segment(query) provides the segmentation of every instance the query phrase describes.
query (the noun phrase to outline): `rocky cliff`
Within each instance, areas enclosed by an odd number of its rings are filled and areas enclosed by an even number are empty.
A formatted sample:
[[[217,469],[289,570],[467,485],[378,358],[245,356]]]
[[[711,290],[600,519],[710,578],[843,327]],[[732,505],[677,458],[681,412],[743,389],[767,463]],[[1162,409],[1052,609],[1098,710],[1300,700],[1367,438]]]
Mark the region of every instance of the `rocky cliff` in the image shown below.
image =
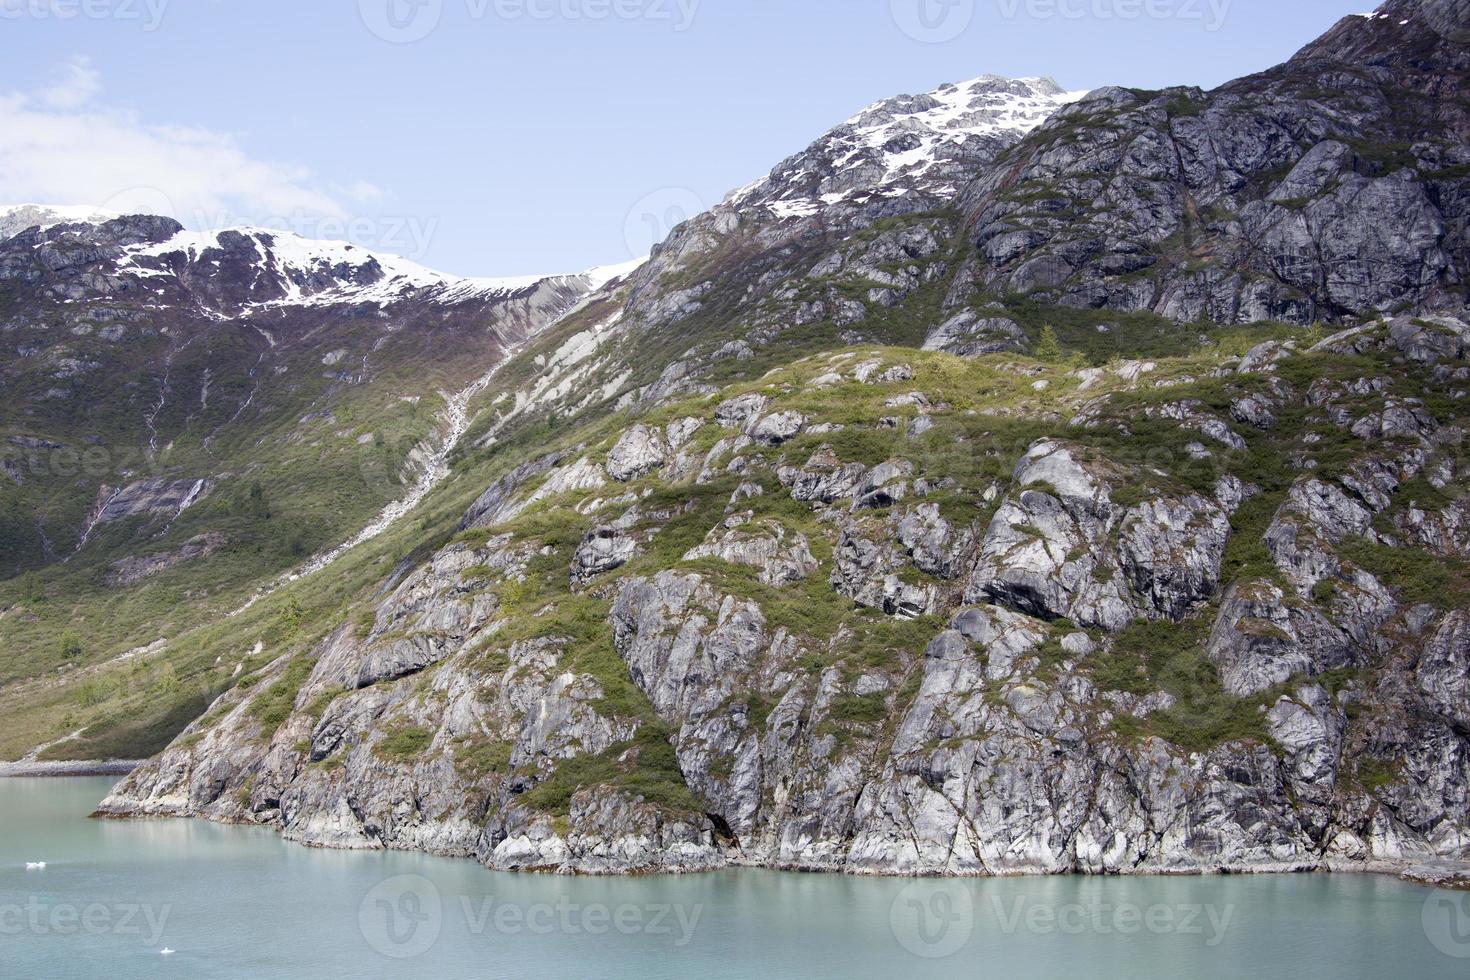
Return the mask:
[[[290,839],[327,846],[416,848],[478,858],[493,868],[604,872],[700,869],[734,863],[821,870],[953,874],[1370,868],[1466,853],[1470,783],[1462,402],[1470,383],[1465,318],[1379,321],[1321,340],[1292,332],[1233,354],[1251,335],[1226,332],[1191,357],[1090,369],[1011,359],[863,348],[806,360],[753,384],[671,403],[634,425],[564,447],[505,473],[464,516],[456,538],[395,582],[369,618],[342,626],[310,654],[282,661],[228,694],[172,748],[122,783],[103,814],[192,815],[278,826]]]
[[[320,640],[269,646],[174,744],[123,782],[100,810],[107,816],[192,816],[264,824],[308,845],[422,850],[476,858],[491,868],[596,873],[699,870],[737,864],[861,873],[985,874],[1395,869],[1470,855],[1470,569],[1464,443],[1470,376],[1464,225],[1463,3],[1393,0],[1374,15],[1348,19],[1286,65],[1210,92],[1101,90],[1076,99],[1048,84],[987,79],[876,105],[710,212],[680,227],[628,281],[600,292],[508,364],[445,493],[419,517],[420,540],[342,609],[325,605]]]
[[[1470,104],[1466,100],[1470,56],[1464,43],[1465,5],[1457,0],[1393,0],[1371,15],[1353,15],[1284,65],[1208,92],[1183,87],[1155,93],[1105,87],[1063,110],[965,192],[970,293],[1027,294],[1073,308],[1154,312],[1178,321],[1246,322],[1277,318],[1302,323],[1465,303],[1467,292],[1466,203],[1470,188]]]

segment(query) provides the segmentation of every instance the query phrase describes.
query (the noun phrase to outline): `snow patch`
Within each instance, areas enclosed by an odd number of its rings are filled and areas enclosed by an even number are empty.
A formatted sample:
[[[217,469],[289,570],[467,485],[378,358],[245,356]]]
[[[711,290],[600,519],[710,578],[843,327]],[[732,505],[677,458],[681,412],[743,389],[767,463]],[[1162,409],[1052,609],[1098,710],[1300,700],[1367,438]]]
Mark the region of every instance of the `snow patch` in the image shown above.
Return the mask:
[[[874,193],[896,196],[914,189],[941,196],[954,194],[953,185],[941,178],[943,162],[963,157],[972,142],[1001,138],[1018,139],[1038,127],[1061,108],[1084,98],[1086,91],[1066,92],[1050,78],[1007,79],[990,74],[964,83],[948,84],[924,95],[903,95],[870,105],[762,179],[736,191],[727,198],[728,204],[761,206],[779,218],[806,217],[846,200]],[[820,172],[833,174],[822,180],[816,194],[807,190],[817,172],[812,163],[821,162]]]

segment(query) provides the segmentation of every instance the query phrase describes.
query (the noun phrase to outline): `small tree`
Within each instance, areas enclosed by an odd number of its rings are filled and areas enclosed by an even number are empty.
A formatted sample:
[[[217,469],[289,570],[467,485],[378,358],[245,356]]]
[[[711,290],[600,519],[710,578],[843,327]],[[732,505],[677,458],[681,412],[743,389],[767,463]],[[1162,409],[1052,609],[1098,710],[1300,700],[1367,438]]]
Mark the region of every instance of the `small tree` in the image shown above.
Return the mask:
[[[270,505],[265,491],[259,481],[253,482],[249,489],[245,506],[246,513],[255,520],[268,520],[271,516]]]
[[[83,652],[82,639],[73,631],[68,629],[63,632],[58,641],[58,648],[61,658],[68,661],[76,660],[80,658]]]
[[[30,605],[36,605],[44,602],[47,597],[45,587],[40,578],[33,572],[27,572],[19,578],[19,591],[23,601]]]
[[[1035,348],[1035,356],[1041,360],[1051,362],[1060,360],[1063,355],[1062,347],[1052,326],[1048,324],[1043,326]]]
[[[299,599],[295,594],[288,596],[280,612],[280,624],[284,638],[289,641],[295,638],[307,617],[306,611]]]

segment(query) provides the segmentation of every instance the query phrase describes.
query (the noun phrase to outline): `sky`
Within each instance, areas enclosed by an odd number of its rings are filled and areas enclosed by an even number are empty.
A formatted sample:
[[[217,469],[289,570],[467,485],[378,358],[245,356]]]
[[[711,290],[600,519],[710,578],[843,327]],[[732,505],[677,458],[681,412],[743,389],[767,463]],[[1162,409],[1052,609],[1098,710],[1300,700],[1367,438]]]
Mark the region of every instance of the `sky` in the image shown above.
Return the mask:
[[[170,214],[198,231],[250,224],[359,243],[457,275],[500,276],[569,272],[639,257],[678,221],[714,204],[872,102],[986,74],[1054,77],[1063,87],[1213,85],[1279,63],[1347,14],[1369,10],[1370,0],[64,0],[0,0],[0,202],[83,205]]]

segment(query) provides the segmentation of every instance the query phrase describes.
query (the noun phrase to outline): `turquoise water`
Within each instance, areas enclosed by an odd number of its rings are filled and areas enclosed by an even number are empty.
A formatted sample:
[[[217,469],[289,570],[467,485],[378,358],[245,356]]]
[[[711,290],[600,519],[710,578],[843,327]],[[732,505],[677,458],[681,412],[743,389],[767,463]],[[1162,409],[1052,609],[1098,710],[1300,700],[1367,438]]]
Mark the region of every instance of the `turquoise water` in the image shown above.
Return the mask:
[[[1012,980],[1069,976],[1150,978],[1333,977],[1470,978],[1470,900],[1377,877],[1078,878],[917,882],[744,871],[679,878],[590,879],[492,874],[472,863],[401,854],[323,852],[283,843],[271,832],[182,821],[115,823],[85,818],[109,787],[108,780],[0,780],[0,977],[333,977],[700,977],[1000,977]],[[32,861],[47,861],[45,870],[25,870]]]

